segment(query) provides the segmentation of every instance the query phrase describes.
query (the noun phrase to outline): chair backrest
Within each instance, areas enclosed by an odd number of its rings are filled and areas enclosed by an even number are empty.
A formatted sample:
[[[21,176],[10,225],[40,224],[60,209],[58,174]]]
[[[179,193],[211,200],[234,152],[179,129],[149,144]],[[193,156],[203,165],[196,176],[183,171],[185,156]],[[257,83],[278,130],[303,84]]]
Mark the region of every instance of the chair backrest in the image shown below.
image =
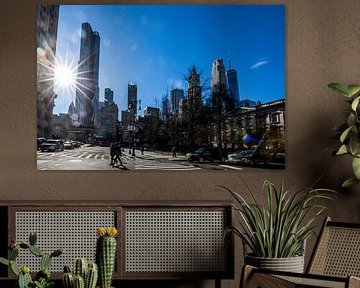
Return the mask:
[[[307,269],[307,273],[332,276],[353,276],[360,277],[360,223],[356,224],[330,221],[332,220],[330,218],[326,218],[321,230],[319,237]]]

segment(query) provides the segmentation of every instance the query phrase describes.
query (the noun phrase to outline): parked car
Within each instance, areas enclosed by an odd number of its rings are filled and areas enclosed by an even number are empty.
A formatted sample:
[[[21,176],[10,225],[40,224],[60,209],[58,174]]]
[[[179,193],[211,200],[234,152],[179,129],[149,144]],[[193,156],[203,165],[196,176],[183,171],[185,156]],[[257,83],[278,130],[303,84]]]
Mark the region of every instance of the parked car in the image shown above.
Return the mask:
[[[49,139],[42,143],[41,146],[41,151],[54,151],[52,152],[59,150],[63,151],[64,149],[64,142],[62,140],[54,139]]]
[[[242,156],[246,154],[247,152],[247,150],[243,150],[243,149],[241,150],[236,150],[236,151],[229,154],[228,153],[227,162],[234,164],[238,164],[241,163]]]
[[[151,148],[149,144],[143,144],[142,147],[143,147],[143,151],[151,151]]]
[[[244,150],[244,152],[238,155],[238,164],[244,165],[248,165],[252,166],[256,164],[261,163],[267,165],[269,164],[270,160],[268,156],[264,151],[257,149],[250,149],[248,150]]]
[[[73,142],[71,141],[65,141],[64,144],[64,149],[74,149],[75,147]]]
[[[271,158],[271,162],[274,163],[285,164],[285,149],[280,149],[282,150],[279,150],[273,153]]]
[[[222,148],[210,147],[202,147],[192,152],[187,153],[186,156],[188,160],[188,161],[192,162],[197,161],[200,163],[204,163],[206,161],[212,162],[216,161],[225,162],[226,156],[223,149]]]
[[[46,140],[47,139],[43,137],[39,137],[38,139],[37,137],[37,150],[40,150],[41,148],[42,142],[43,144]]]

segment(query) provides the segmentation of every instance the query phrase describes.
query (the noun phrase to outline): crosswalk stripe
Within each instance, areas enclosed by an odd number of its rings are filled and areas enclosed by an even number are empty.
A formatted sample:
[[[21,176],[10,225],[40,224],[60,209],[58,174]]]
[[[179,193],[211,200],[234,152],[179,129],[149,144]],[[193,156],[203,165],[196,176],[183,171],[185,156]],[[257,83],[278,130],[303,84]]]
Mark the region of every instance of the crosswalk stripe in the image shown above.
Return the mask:
[[[166,170],[171,171],[189,171],[202,169],[200,167],[188,166],[181,167],[177,166],[166,166],[148,165],[136,165],[135,163],[135,169],[138,170]]]
[[[233,166],[227,165],[218,165],[224,168],[227,168],[235,170],[244,170],[244,168],[240,167]]]

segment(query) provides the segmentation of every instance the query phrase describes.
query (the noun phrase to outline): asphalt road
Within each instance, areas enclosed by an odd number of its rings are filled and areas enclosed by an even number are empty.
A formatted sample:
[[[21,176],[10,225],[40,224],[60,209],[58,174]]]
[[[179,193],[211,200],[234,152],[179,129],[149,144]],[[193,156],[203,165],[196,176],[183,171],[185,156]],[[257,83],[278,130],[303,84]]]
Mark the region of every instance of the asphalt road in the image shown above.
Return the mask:
[[[69,150],[50,152],[37,151],[37,169],[40,170],[123,170],[156,170],[179,171],[191,171],[204,169],[207,170],[248,170],[270,168],[272,169],[283,168],[283,166],[270,165],[270,167],[246,167],[216,163],[192,163],[188,162],[185,156],[179,156],[175,158],[170,154],[161,154],[144,150],[143,154],[138,150],[135,151],[135,157],[128,153],[129,149],[124,149],[121,157],[122,165],[110,166],[110,147],[105,147],[84,145],[80,148]]]

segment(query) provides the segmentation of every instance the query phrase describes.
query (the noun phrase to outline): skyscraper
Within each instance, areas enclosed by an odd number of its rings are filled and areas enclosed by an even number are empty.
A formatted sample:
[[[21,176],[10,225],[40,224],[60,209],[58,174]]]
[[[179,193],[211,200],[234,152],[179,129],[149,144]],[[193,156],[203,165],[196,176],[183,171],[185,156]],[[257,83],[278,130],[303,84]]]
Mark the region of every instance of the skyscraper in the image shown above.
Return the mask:
[[[114,103],[113,97],[114,93],[110,88],[105,88],[105,106],[109,106],[110,104]]]
[[[52,135],[52,122],[54,102],[56,96],[53,89],[54,79],[54,74],[53,70],[55,63],[56,46],[59,11],[59,5],[38,5],[37,10],[37,88],[37,133],[38,137],[48,137]]]
[[[132,128],[130,129],[135,129],[135,125],[137,117],[138,106],[137,91],[137,84],[132,83],[128,83],[128,110],[130,114],[129,123],[128,125]]]
[[[162,107],[161,112],[161,119],[166,122],[166,121],[169,116],[170,109],[169,100],[168,94],[164,95],[163,95],[161,103]]]
[[[239,89],[237,73],[238,72],[234,69],[232,69],[230,59],[229,61],[229,70],[227,71],[227,75],[229,91],[229,95],[230,99],[232,102],[234,107],[235,107],[239,106],[240,102]]]
[[[137,84],[129,83],[128,84],[128,108],[134,109],[134,111],[137,111],[137,102],[138,104],[137,95]]]
[[[225,100],[227,96],[228,91],[227,84],[226,72],[224,64],[222,59],[217,59],[213,61],[212,68],[211,83],[212,97],[212,101],[213,107],[217,108],[218,109],[223,109],[225,105]]]
[[[82,23],[80,57],[78,64],[77,78],[76,101],[75,105],[79,118],[80,125],[91,127],[98,121],[99,115],[99,88],[98,84],[99,80],[99,65],[100,37],[98,32],[92,30],[92,28],[89,23]]]
[[[179,106],[180,100],[184,98],[184,90],[179,88],[176,88],[171,90],[170,101],[170,109],[171,113],[175,115],[178,114],[179,110]]]
[[[196,70],[194,66],[193,67],[191,71],[188,80],[188,96],[187,103],[188,109],[189,109],[193,112],[198,112],[201,106],[202,102],[202,97],[200,81],[200,75]]]

